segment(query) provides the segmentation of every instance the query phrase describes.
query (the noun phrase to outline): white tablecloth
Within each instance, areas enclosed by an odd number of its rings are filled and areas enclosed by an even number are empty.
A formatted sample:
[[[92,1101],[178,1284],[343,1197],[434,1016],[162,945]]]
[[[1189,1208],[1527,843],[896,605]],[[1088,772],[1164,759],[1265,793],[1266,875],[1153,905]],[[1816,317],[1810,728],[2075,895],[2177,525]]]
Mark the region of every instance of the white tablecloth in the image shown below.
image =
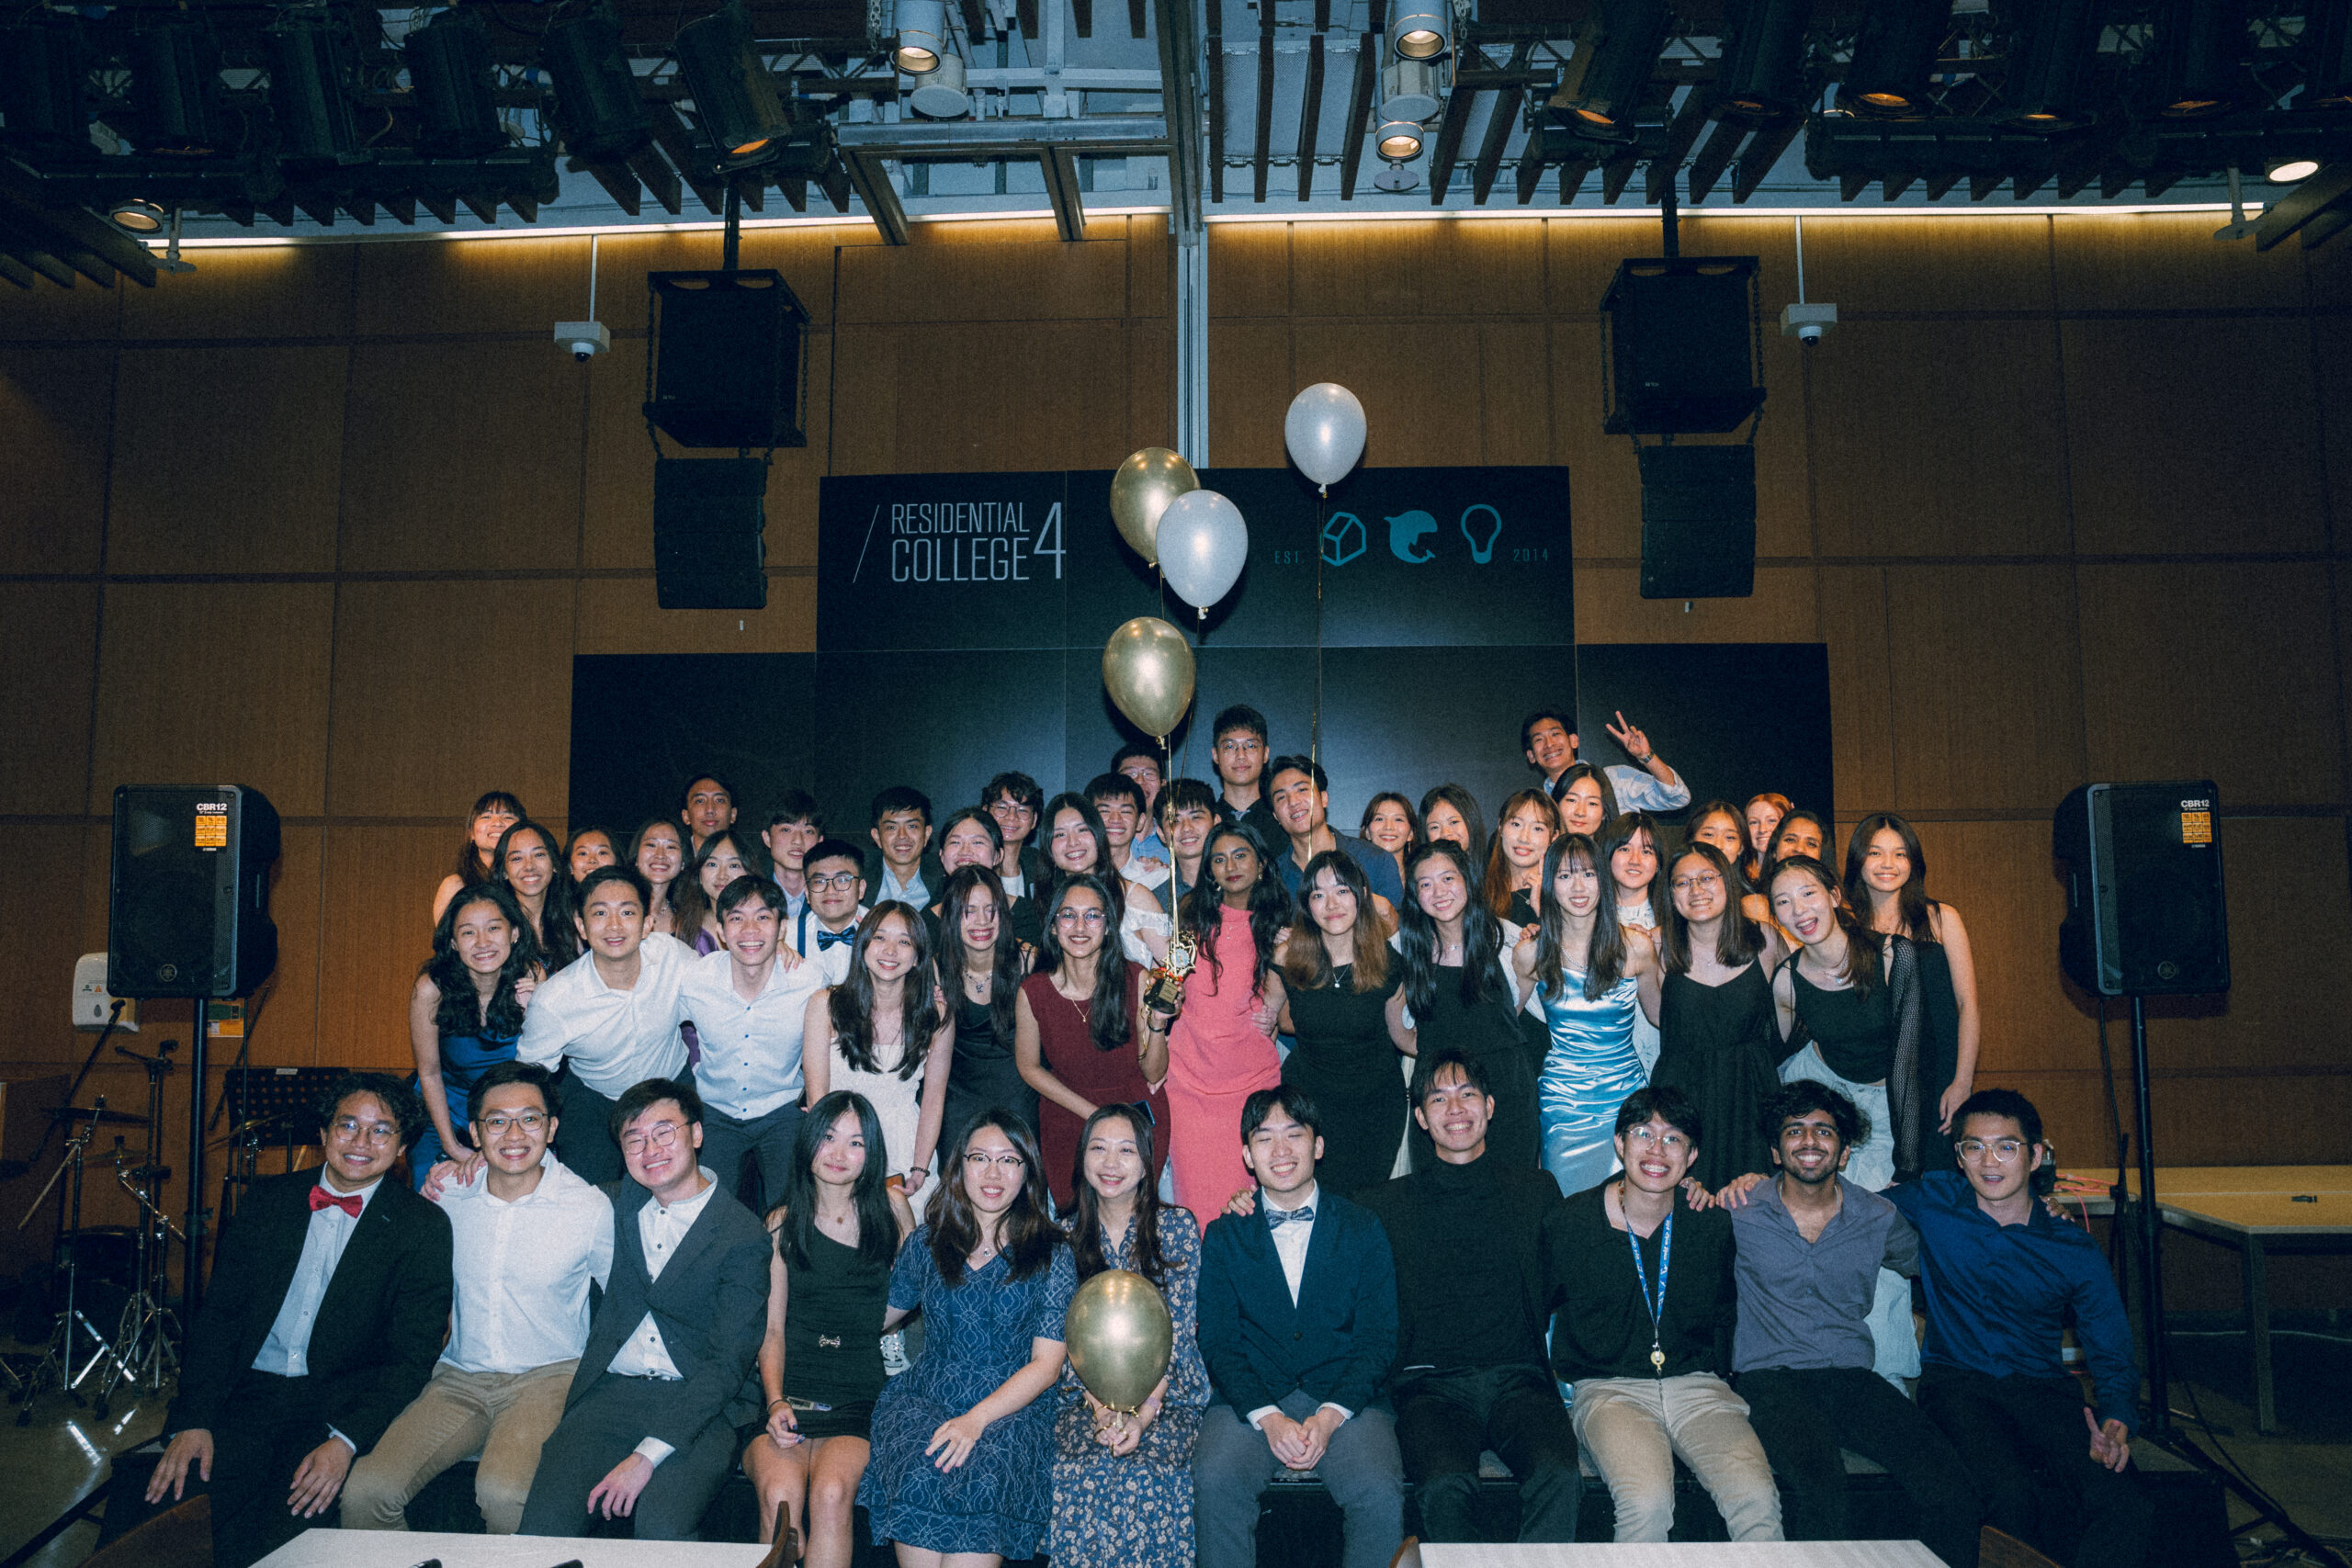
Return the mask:
[[[631,1540],[313,1529],[262,1560],[257,1568],[408,1568],[437,1557],[446,1568],[548,1568],[575,1559],[585,1568],[754,1568],[771,1549],[757,1545],[635,1541]]]
[[[1943,1568],[1939,1561],[1917,1540],[1860,1540],[1831,1542],[1608,1544],[1422,1544],[1419,1549],[1423,1568]]]

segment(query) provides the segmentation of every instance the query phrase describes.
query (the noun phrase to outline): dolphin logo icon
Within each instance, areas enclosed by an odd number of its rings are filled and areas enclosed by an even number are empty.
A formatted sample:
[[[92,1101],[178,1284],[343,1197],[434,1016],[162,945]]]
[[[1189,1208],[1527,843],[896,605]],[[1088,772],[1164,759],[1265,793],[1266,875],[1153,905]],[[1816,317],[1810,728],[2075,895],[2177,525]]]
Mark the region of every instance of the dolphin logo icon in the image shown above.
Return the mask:
[[[1425,511],[1413,510],[1385,519],[1389,531],[1389,547],[1393,555],[1409,564],[1424,564],[1435,558],[1434,552],[1421,547],[1419,541],[1437,531],[1438,525],[1433,516]]]
[[[1502,529],[1502,521],[1498,512],[1490,505],[1476,502],[1465,510],[1459,519],[1459,528],[1472,547],[1472,557],[1475,564],[1488,564],[1491,560],[1495,545]],[[1473,518],[1483,512],[1492,525],[1483,529],[1474,528]],[[1483,544],[1480,536],[1484,532]]]
[[[1333,515],[1327,520],[1320,533],[1320,550],[1322,561],[1333,567],[1344,566],[1363,554],[1367,548],[1366,531],[1362,521],[1352,513],[1343,512]]]

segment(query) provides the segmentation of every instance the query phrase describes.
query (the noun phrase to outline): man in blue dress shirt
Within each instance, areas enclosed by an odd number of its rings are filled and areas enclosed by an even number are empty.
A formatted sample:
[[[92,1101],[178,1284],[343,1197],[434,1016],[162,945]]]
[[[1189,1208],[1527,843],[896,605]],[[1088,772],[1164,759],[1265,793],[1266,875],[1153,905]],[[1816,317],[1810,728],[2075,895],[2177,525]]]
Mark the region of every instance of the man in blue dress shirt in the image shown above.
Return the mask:
[[[1971,1095],[1953,1118],[1961,1169],[1932,1172],[1884,1192],[1919,1234],[1928,1325],[1917,1403],[1970,1467],[1986,1504],[1988,1523],[2075,1568],[2140,1568],[2151,1534],[2152,1507],[2131,1469],[2130,1439],[2140,1381],[2125,1311],[2102,1251],[2087,1232],[2055,1219],[2037,1193],[2051,1179],[2038,1110],[2014,1090],[1992,1089]],[[2069,1311],[2092,1373],[2097,1408],[2086,1406],[2061,1359],[2061,1334]],[[2064,1518],[2043,1509],[2041,1483],[2051,1483],[2071,1504]]]

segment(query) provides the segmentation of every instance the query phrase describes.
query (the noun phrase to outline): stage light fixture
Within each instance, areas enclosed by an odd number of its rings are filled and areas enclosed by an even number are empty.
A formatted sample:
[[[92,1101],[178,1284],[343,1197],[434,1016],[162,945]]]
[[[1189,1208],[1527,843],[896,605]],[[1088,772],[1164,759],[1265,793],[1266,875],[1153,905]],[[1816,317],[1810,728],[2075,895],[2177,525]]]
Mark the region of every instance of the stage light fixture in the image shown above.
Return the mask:
[[[954,53],[941,53],[934,70],[915,79],[906,99],[912,109],[929,118],[957,118],[970,112],[965,61]]]
[[[1602,0],[1577,32],[1573,52],[1550,106],[1564,112],[1573,130],[1589,138],[1616,142],[1631,141],[1635,135],[1634,115],[1666,38],[1670,19],[1666,0]]]
[[[347,87],[348,35],[345,25],[327,10],[282,10],[264,35],[269,62],[269,96],[277,129],[281,153],[289,160],[318,164],[339,163],[358,146]]]
[[[198,22],[175,20],[132,32],[130,48],[132,100],[137,111],[133,140],[143,151],[175,156],[201,156],[216,152],[234,139],[220,105],[220,56],[209,30]]]
[[[911,76],[926,75],[937,70],[943,58],[949,53],[944,0],[898,0],[895,17],[899,39],[892,59],[898,72]]]
[[[80,16],[72,13],[43,11],[36,21],[0,28],[0,118],[5,118],[5,141],[20,152],[41,157],[97,153],[91,141],[83,88],[89,62]]]
[[[1433,59],[1445,52],[1450,44],[1451,23],[1448,0],[1398,0],[1389,21],[1388,37],[1393,52],[1398,59],[1419,61]]]
[[[1804,50],[1809,10],[1808,0],[1748,0],[1734,8],[1713,96],[1714,107],[1725,118],[1749,122],[1780,118],[1801,107],[1804,96]]]
[[[2266,179],[2272,184],[2290,185],[2300,183],[2316,174],[2321,166],[2319,160],[2308,157],[2270,160],[2266,166]]]
[[[2011,62],[2002,94],[2009,121],[2022,129],[2049,132],[2071,129],[2092,118],[2089,104],[2090,75],[2101,30],[2100,0],[2028,0],[2012,48]]]
[[[1380,156],[1395,164],[1408,161],[1419,154],[1423,145],[1423,128],[1418,121],[1386,118],[1377,130],[1375,144]]]
[[[789,131],[793,120],[778,96],[775,81],[757,52],[749,18],[740,5],[731,4],[679,29],[675,46],[680,67],[692,93],[697,116],[705,132],[726,161],[748,160],[765,152],[771,143]]]
[[[1397,121],[1426,122],[1441,109],[1438,66],[1428,61],[1398,60],[1385,67],[1382,75],[1383,96],[1377,110],[1381,122]]]
[[[495,151],[508,141],[492,94],[492,63],[488,38],[473,15],[452,8],[440,11],[425,28],[410,32],[403,49],[422,123],[416,145],[430,157],[475,158]]]
[[[2243,65],[2248,41],[2245,0],[2167,0],[2158,14],[2154,48],[2149,66],[2154,77],[2153,107],[2166,118],[2202,118],[2226,112],[2241,104],[2245,82]]]
[[[1928,110],[1928,83],[1950,26],[1952,0],[1871,0],[1863,18],[1837,101],[1839,107],[1859,115],[1880,118],[1922,118]]]
[[[162,231],[166,222],[166,214],[158,204],[141,198],[130,198],[116,202],[109,209],[108,218],[118,227],[131,234],[143,238]]]
[[[651,141],[651,119],[623,47],[617,17],[607,8],[600,6],[582,17],[549,27],[542,39],[541,61],[556,90],[555,119],[570,152],[591,163],[620,163],[639,152]]]

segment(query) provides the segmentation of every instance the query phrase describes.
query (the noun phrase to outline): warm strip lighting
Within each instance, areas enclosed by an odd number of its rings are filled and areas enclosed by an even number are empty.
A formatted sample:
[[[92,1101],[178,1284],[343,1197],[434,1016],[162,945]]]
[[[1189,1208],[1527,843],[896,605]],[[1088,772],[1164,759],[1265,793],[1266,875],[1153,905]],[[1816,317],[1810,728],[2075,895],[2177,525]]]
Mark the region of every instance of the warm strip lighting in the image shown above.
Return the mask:
[[[695,221],[466,230],[426,230],[322,234],[227,236],[182,239],[182,249],[257,249],[330,244],[582,238],[624,238],[659,234],[722,233],[726,226],[722,220]],[[872,220],[859,212],[824,216],[744,220],[739,225],[744,233],[795,229],[869,228]],[[1054,221],[1057,216],[1050,208],[931,214],[908,213],[910,224],[996,221]],[[1165,216],[1170,209],[1166,205],[1104,207],[1087,204],[1087,217]]]

